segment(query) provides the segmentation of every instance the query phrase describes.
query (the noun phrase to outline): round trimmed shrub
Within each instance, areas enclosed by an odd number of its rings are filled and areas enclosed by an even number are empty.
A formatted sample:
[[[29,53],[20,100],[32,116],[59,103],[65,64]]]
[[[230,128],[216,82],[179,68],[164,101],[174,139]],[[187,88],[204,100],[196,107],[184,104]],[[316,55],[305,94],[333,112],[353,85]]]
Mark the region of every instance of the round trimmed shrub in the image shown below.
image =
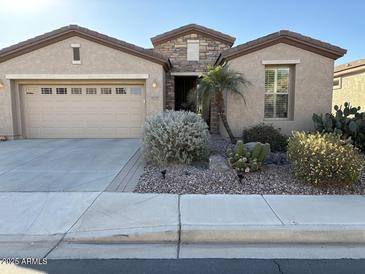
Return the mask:
[[[338,135],[331,133],[314,133],[294,132],[289,139],[288,146],[288,156],[293,166],[295,176],[307,182],[317,185],[323,184],[350,185],[359,180],[364,164],[364,157],[349,143],[341,139]]]
[[[153,164],[164,165],[171,163],[183,163],[188,164],[194,161],[198,161],[207,157],[208,151],[208,127],[204,120],[198,115],[192,112],[182,111],[167,111],[152,115],[146,119],[144,131],[144,149],[146,161]]]
[[[244,143],[253,142],[267,143],[270,144],[271,151],[276,152],[283,152],[287,150],[287,144],[288,138],[284,135],[277,129],[271,125],[263,124],[259,124],[257,125],[243,130],[242,139]]]

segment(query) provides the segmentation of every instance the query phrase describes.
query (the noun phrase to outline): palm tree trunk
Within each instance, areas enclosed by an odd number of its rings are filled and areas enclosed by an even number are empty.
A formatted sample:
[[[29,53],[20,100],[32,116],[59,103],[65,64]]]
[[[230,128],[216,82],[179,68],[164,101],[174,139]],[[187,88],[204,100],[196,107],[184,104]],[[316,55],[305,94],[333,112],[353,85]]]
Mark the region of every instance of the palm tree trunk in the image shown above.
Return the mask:
[[[218,117],[221,119],[224,126],[230,139],[232,144],[234,144],[236,143],[236,139],[233,134],[231,129],[228,123],[227,117],[225,113],[224,104],[223,93],[219,92],[215,97],[215,102],[218,112]]]
[[[220,113],[219,115],[226,130],[228,134],[232,144],[235,144],[236,142],[236,138],[234,136],[228,123],[228,121],[225,113],[223,112],[224,113]]]

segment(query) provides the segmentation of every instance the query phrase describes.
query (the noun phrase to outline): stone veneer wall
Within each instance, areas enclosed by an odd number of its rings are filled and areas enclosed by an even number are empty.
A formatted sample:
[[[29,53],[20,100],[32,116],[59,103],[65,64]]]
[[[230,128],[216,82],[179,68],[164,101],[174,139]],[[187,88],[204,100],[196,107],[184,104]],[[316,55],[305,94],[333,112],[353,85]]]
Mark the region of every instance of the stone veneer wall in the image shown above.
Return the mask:
[[[203,35],[199,33],[192,33],[165,42],[158,45],[157,44],[154,50],[170,58],[172,65],[171,71],[166,74],[166,109],[175,109],[174,77],[170,74],[173,72],[205,72],[208,65],[213,65],[221,52],[226,49],[230,48],[230,45]],[[199,61],[187,61],[187,40],[200,40],[199,57]],[[211,117],[211,133],[218,133],[218,125],[215,108],[212,108]]]

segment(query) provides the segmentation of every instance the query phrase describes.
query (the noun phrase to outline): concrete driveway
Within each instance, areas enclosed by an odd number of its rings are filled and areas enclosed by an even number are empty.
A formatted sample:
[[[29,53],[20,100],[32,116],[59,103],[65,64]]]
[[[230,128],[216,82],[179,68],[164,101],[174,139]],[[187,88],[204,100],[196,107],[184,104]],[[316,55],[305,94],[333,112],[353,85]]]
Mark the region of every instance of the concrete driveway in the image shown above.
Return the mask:
[[[108,186],[123,167],[141,146],[141,140],[135,139],[29,139],[4,142],[0,142],[0,191],[103,191]]]

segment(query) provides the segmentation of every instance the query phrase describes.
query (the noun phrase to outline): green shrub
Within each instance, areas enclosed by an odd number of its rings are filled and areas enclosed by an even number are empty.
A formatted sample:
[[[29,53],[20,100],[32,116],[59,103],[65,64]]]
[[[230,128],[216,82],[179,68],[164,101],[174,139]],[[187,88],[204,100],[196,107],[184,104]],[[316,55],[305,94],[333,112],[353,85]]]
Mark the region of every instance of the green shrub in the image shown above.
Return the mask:
[[[352,145],[346,141],[341,139],[339,135],[331,133],[314,133],[294,132],[289,139],[288,146],[288,156],[293,166],[295,176],[315,185],[325,184],[350,185],[357,181],[361,175],[364,164],[364,159]]]
[[[193,112],[179,111],[166,111],[166,112],[155,114],[146,119],[144,131],[144,147],[145,157],[148,162],[159,165],[164,165],[170,163],[184,163],[188,164],[194,161],[201,160],[207,156],[208,148],[208,127],[202,118]]]
[[[318,114],[313,114],[312,119],[314,123],[314,127],[316,131],[321,132],[333,132],[341,135],[342,139],[346,139],[351,138],[351,142],[357,147],[363,151],[365,151],[365,112],[360,112],[360,107],[352,107],[350,103],[344,102],[344,108],[334,105],[335,114],[329,113],[317,115]]]
[[[264,144],[258,143],[253,147],[251,151],[246,148],[241,140],[239,140],[236,145],[234,149],[227,152],[229,161],[232,167],[239,172],[247,172],[256,171],[260,169],[263,163],[270,152],[270,144]]]
[[[270,147],[273,152],[281,152],[286,151],[287,147],[287,138],[285,135],[281,134],[279,130],[270,125],[260,124],[244,130],[243,131],[242,139],[244,143],[251,142],[257,142],[266,143],[270,144]]]

